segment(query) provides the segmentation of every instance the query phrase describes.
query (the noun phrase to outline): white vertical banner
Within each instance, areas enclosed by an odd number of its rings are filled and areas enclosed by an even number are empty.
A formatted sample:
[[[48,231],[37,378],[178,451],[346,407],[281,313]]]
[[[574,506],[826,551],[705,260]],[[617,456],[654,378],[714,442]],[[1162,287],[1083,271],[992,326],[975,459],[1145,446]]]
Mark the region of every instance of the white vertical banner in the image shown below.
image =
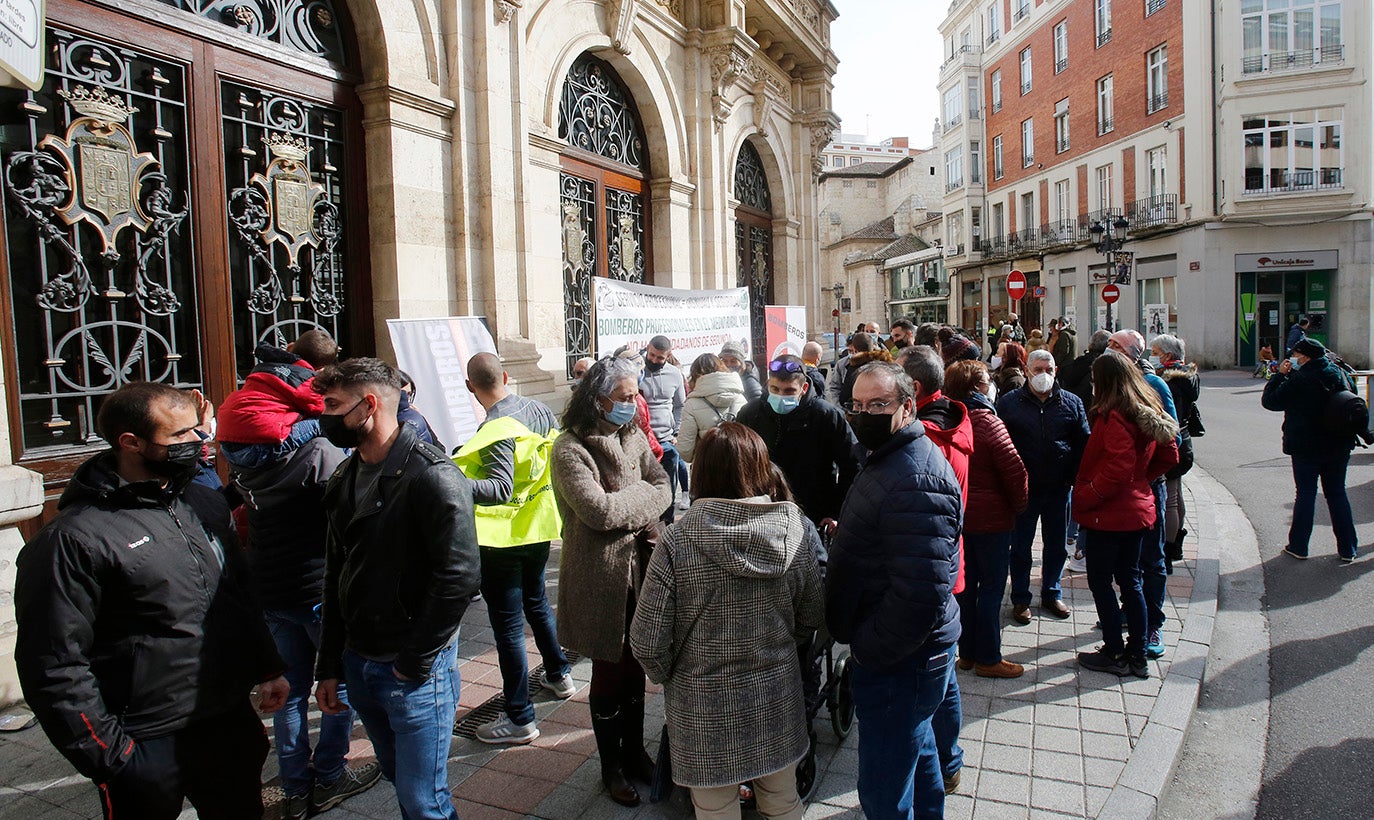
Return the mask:
[[[399,367],[410,375],[416,388],[415,407],[426,417],[437,436],[448,447],[460,446],[472,436],[485,417],[485,410],[466,387],[465,367],[470,357],[481,352],[497,353],[484,317],[443,317],[438,318],[386,321]]]
[[[643,349],[652,337],[662,334],[671,340],[675,357],[685,367],[701,353],[718,353],[725,342],[733,342],[742,346],[747,355],[752,355],[748,288],[717,290],[691,290],[663,288],[597,277],[593,277],[597,354],[603,356],[610,355],[619,347],[628,345],[635,349]]]
[[[806,308],[802,306],[779,306],[767,305],[765,311],[767,358],[771,361],[781,355],[788,354],[800,357],[807,340],[806,327]]]

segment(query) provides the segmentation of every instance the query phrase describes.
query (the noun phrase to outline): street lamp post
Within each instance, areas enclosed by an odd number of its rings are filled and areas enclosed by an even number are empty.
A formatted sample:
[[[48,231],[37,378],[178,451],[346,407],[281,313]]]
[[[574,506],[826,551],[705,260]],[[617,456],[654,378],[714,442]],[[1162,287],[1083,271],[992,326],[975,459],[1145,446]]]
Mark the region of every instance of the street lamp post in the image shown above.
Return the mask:
[[[830,292],[835,300],[835,306],[832,311],[833,321],[832,348],[832,363],[838,360],[838,340],[840,333],[840,313],[841,301],[845,288],[844,284],[836,281],[830,288],[821,288],[822,292]]]
[[[1129,284],[1131,254],[1122,250],[1130,223],[1119,213],[1115,218],[1104,223],[1096,221],[1089,228],[1094,248],[1105,256],[1108,263],[1107,284]],[[1106,322],[1108,330],[1113,330],[1112,303],[1106,302]],[[1118,271],[1118,263],[1121,263],[1122,270]]]

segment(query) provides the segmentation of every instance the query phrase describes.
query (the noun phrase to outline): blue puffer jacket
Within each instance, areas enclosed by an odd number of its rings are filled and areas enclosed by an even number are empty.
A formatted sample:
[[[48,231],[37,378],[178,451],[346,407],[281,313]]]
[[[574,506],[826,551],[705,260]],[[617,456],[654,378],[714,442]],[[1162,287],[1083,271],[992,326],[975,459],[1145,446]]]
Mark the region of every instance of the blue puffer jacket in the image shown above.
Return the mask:
[[[959,609],[951,590],[957,575],[962,524],[961,489],[948,462],[918,422],[908,425],[880,448],[872,452],[845,499],[829,561],[826,594],[827,626],[836,640],[849,645],[855,659],[868,669],[883,670],[908,659],[932,656],[950,647],[960,637]]]
[[[997,413],[1005,425],[1028,473],[1031,493],[1061,490],[1073,483],[1090,432],[1084,405],[1079,397],[1056,384],[1045,402],[1038,400],[1028,384],[1000,396],[997,405]]]

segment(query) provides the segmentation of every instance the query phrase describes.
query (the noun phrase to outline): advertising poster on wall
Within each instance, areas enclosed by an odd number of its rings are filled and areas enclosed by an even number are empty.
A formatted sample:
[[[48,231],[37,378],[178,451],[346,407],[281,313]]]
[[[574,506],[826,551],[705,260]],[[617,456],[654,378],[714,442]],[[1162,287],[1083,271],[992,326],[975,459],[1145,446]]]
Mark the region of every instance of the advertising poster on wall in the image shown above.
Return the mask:
[[[770,361],[785,353],[800,357],[806,341],[806,308],[802,306],[770,306],[765,306],[765,312],[767,355]]]
[[[1170,333],[1169,320],[1169,304],[1146,304],[1145,309],[1145,330],[1144,335],[1147,345],[1152,341],[1155,336]]]
[[[444,317],[412,320],[388,320],[387,324],[398,366],[410,375],[416,388],[415,404],[447,449],[464,444],[485,418],[485,411],[466,387],[465,366],[471,357],[480,352],[497,352],[484,317]]]
[[[644,348],[652,337],[662,334],[671,340],[675,357],[685,366],[702,353],[718,353],[725,341],[734,341],[752,355],[748,289],[744,288],[717,290],[691,290],[663,288],[596,277],[593,281],[597,354],[604,356],[625,345],[638,349]]]

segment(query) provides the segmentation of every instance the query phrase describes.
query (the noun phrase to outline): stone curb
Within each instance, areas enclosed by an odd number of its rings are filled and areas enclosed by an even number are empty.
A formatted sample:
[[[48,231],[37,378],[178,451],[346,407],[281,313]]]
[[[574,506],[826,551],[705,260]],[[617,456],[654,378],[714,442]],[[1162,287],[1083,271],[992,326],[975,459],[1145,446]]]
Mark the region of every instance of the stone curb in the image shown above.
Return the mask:
[[[1168,671],[1141,735],[1098,817],[1118,820],[1156,820],[1160,796],[1172,779],[1192,719],[1196,711],[1215,624],[1219,579],[1219,546],[1214,499],[1200,482],[1184,480],[1192,496],[1193,517],[1198,527],[1198,554],[1192,594],[1188,606],[1186,621]],[[1193,471],[1205,473],[1201,467],[1194,465]]]

